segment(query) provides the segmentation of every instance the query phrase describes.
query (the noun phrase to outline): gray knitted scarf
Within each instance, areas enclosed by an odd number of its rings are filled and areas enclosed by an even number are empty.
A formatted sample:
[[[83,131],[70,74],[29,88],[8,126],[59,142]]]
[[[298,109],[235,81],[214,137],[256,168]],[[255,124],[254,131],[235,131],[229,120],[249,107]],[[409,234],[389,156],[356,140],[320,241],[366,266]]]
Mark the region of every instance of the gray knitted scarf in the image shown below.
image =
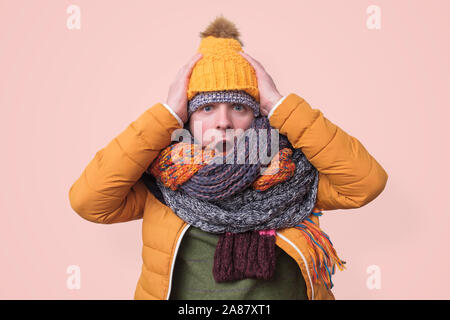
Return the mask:
[[[225,232],[240,233],[252,230],[280,229],[294,226],[310,215],[315,204],[318,184],[318,171],[308,160],[300,149],[293,149],[292,159],[296,166],[294,175],[286,181],[275,185],[264,191],[255,190],[248,186],[258,177],[262,167],[261,162],[246,162],[255,164],[237,164],[237,153],[241,146],[245,143],[246,159],[251,159],[251,148],[256,146],[254,139],[259,140],[256,135],[250,136],[244,141],[245,136],[241,135],[232,153],[226,155],[222,164],[215,164],[207,165],[197,172],[197,174],[176,191],[164,186],[162,182],[158,180],[157,182],[166,202],[180,218],[203,231],[220,234]],[[241,190],[236,188],[234,193],[224,198],[225,191],[219,188],[226,184],[225,180],[236,176],[239,168],[244,170],[236,184],[228,187],[228,191],[242,182]],[[259,117],[251,124],[253,129],[258,123],[267,129],[268,122],[266,117]],[[270,150],[271,146],[266,139],[261,139],[260,144],[264,150]],[[205,191],[208,187],[213,190],[208,195],[215,195],[215,198],[206,198]],[[286,143],[287,139],[280,135],[280,150]],[[219,174],[227,170],[231,171],[227,175]],[[233,164],[228,164],[227,159],[233,159]],[[211,174],[212,171],[217,172],[215,176]],[[217,176],[221,178],[214,181]],[[252,154],[257,155],[257,151]]]
[[[257,135],[240,134],[231,152],[213,158],[222,162],[210,162],[176,190],[166,187],[160,180],[156,180],[165,202],[178,216],[189,224],[207,232],[220,234],[214,258],[213,276],[217,282],[231,281],[247,278],[255,278],[270,279],[273,275],[275,267],[275,229],[293,227],[301,222],[311,214],[316,201],[318,182],[318,171],[308,160],[300,149],[294,149],[285,136],[272,129],[267,118],[262,116],[254,119],[250,127],[258,132],[266,128],[267,140]],[[263,172],[264,166],[258,157],[259,147],[271,153],[272,133],[275,132],[279,142],[279,150],[287,146],[293,150],[292,159],[295,164],[295,172],[292,177],[263,191],[256,190],[251,187],[252,182]],[[245,163],[237,161],[239,152],[245,159]],[[193,136],[191,142],[195,143]]]

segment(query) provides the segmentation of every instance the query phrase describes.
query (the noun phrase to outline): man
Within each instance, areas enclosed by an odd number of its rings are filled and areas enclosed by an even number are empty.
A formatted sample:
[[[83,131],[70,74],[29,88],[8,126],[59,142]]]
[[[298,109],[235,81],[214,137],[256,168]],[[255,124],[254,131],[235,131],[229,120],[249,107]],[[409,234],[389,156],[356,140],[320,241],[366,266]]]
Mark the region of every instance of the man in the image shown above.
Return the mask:
[[[382,167],[367,151],[361,143],[324,117],[320,110],[311,108],[305,100],[294,93],[282,96],[261,64],[242,51],[237,31],[225,18],[217,18],[204,33],[199,51],[180,71],[170,89],[166,103],[158,103],[147,110],[104,148],[98,152],[68,192],[72,207],[83,218],[98,223],[117,223],[143,218],[143,268],[135,293],[135,299],[333,299],[331,276],[335,266],[343,267],[327,236],[320,230],[318,216],[325,210],[358,208],[375,199],[384,189],[388,176]],[[256,169],[261,165],[213,167],[206,163],[194,166],[177,164],[171,157],[179,153],[171,151],[189,150],[190,146],[179,142],[172,143],[172,132],[186,127],[203,147],[211,145],[220,150],[227,131],[268,128],[278,129],[283,148],[279,148],[280,172],[268,178],[260,176]],[[203,154],[188,153],[190,157],[203,158]],[[266,142],[258,140],[260,146]]]

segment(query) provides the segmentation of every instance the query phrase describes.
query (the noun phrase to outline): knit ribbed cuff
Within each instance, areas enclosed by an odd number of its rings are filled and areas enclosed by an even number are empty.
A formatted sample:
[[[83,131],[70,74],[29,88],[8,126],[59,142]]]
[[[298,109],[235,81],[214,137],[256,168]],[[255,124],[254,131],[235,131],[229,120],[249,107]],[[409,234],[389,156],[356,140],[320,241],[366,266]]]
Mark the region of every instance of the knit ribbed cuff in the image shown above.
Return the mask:
[[[267,117],[269,120],[272,114],[273,114],[275,110],[283,101],[287,96],[285,96],[281,98],[275,105],[276,106],[273,106]]]
[[[163,106],[167,108],[170,113],[175,117],[180,124],[181,127],[184,127],[184,123],[183,122],[179,117],[173,110],[170,106],[164,103],[162,103]]]

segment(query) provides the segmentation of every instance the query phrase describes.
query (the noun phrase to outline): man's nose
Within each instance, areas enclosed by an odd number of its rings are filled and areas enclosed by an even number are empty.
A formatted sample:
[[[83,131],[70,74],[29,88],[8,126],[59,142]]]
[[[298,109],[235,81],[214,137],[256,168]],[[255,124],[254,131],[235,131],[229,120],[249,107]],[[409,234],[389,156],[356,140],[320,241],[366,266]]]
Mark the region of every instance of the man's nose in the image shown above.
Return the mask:
[[[218,111],[216,114],[216,129],[222,130],[231,129],[233,128],[233,124],[231,120],[229,115],[227,106],[222,105],[219,109],[218,107]]]

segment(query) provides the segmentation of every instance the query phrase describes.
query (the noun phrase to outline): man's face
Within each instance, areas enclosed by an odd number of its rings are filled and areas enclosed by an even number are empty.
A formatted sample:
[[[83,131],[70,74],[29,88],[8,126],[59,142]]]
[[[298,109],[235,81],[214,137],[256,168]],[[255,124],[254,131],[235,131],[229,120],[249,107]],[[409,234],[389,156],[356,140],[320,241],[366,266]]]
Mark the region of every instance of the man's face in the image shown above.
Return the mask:
[[[201,141],[202,146],[209,146],[220,151],[225,151],[225,142],[227,150],[233,145],[233,137],[238,135],[249,128],[254,118],[253,111],[249,106],[237,103],[212,103],[199,107],[196,111],[191,114],[189,121],[189,125],[191,133],[197,141]],[[228,137],[226,134],[227,128],[229,130]],[[226,143],[224,139],[228,141]]]

